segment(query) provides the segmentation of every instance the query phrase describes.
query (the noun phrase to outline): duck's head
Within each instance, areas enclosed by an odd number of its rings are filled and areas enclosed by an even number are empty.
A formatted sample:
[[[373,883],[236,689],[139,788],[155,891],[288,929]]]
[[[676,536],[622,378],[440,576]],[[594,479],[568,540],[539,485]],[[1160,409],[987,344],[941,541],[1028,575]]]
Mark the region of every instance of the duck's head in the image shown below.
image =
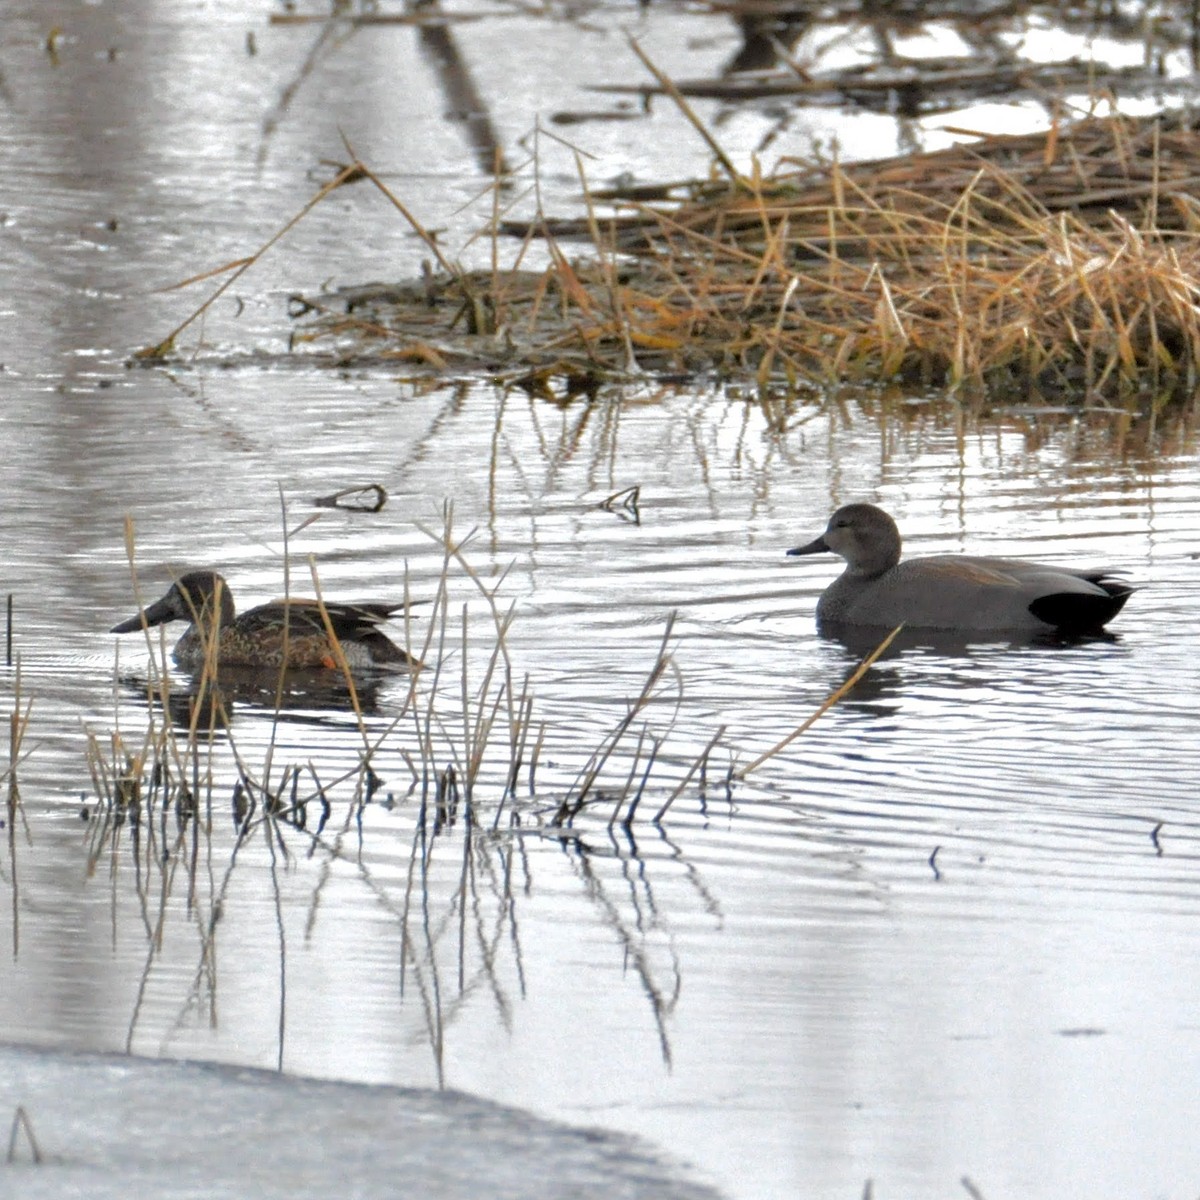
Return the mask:
[[[225,624],[233,620],[235,613],[233,602],[227,584],[221,575],[212,571],[194,571],[181,576],[172,586],[165,595],[137,615],[113,627],[111,633],[126,633],[176,620],[203,625],[211,623],[215,612],[219,614],[220,623]]]
[[[797,556],[830,551],[846,560],[849,570],[856,574],[874,576],[895,566],[900,561],[901,539],[897,525],[888,513],[870,503],[857,503],[840,507],[831,517],[824,533],[808,544],[786,551],[790,555]]]

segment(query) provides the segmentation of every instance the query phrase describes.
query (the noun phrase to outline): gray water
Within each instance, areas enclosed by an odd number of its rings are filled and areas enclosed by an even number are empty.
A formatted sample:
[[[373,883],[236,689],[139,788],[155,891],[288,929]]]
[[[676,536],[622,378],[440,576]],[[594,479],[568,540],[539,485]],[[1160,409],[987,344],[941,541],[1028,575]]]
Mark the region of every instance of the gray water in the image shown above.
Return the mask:
[[[48,22],[38,4],[12,11],[0,64],[2,319],[0,518],[19,666],[4,671],[3,711],[33,703],[19,770],[23,808],[3,870],[7,947],[0,987],[7,1041],[201,1059],[353,1081],[460,1089],[546,1117],[646,1136],[731,1197],[821,1196],[957,1194],[964,1174],[989,1195],[1181,1196],[1195,1191],[1198,943],[1195,575],[1200,509],[1193,410],[1165,412],[1127,432],[1113,414],[1016,413],[976,420],[939,396],[847,395],[766,407],[731,388],[642,386],[558,404],[473,381],[436,386],[388,371],[329,371],[280,363],[289,291],[416,273],[423,248],[366,187],[344,189],[184,337],[194,356],[168,369],[126,368],[129,351],[161,339],[206,292],[159,290],[252,251],[304,203],[345,135],[427,221],[464,234],[480,215],[455,211],[487,185],[468,131],[445,118],[447,95],[411,29],[376,28],[314,53],[315,29],[269,26],[236,5],[67,6],[55,64],[43,49]],[[290,557],[294,590],[308,592],[311,554],[327,597],[431,599],[443,567],[438,532],[449,501],[468,567],[514,617],[506,641],[518,687],[526,675],[544,737],[532,789],[525,775],[494,836],[503,754],[481,776],[478,830],[463,821],[423,844],[406,681],[385,681],[364,719],[384,791],[359,813],[350,784],[335,786],[326,830],[261,832],[232,856],[234,759],[310,764],[323,780],[354,769],[364,740],[351,713],[302,703],[275,724],[270,709],[245,702],[214,747],[212,833],[177,845],[172,822],[100,841],[87,743],[145,731],[146,643],[105,633],[135,609],[123,522],[135,523],[137,587],[151,597],[183,566],[219,567],[242,605],[282,593],[284,525]],[[965,550],[1118,567],[1141,585],[1107,641],[1070,646],[910,646],[883,660],[851,696],[742,782],[723,782],[794,731],[849,673],[857,651],[816,637],[812,610],[835,564],[783,557],[847,499],[873,499],[897,515],[911,553]],[[508,150],[541,112],[597,104],[564,54],[608,80],[641,78],[616,28],[511,14],[457,34]],[[693,776],[661,825],[607,826],[629,760],[605,777],[601,801],[561,837],[546,817],[643,686],[673,613],[672,662],[644,724],[661,743],[640,811],[657,809],[719,729],[705,787]],[[704,153],[662,105],[642,125],[588,128],[592,181],[626,169],[645,179],[703,173]],[[438,702],[446,716],[480,680],[496,636],[479,584],[455,564]],[[727,56],[732,34],[718,17],[650,15],[643,37],[677,73]],[[378,515],[312,508],[312,498],[375,481],[390,497]],[[750,147],[771,118],[727,114],[722,137]],[[598,507],[614,491],[640,487],[640,523]],[[568,164],[546,168],[564,210],[575,185]],[[425,639],[431,606],[414,608],[411,637]]]

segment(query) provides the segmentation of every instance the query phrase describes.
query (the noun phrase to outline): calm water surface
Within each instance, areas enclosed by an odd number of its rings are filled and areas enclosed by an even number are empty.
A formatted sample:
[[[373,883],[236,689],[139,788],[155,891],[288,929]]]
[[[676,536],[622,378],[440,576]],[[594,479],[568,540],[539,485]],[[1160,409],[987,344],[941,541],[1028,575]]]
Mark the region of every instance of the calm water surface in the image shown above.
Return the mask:
[[[478,189],[468,142],[448,139],[434,80],[363,99],[385,55],[424,71],[407,30],[360,38],[278,108],[299,61],[297,34],[258,31],[258,56],[245,55],[246,19],[224,8],[154,20],[68,5],[61,64],[43,59],[41,9],[18,13],[5,59],[5,277],[0,510],[19,664],[3,672],[3,711],[33,702],[19,770],[23,808],[2,873],[7,915],[0,995],[7,1040],[238,1062],[345,1079],[460,1088],[555,1117],[648,1135],[733,1197],[850,1196],[955,1194],[965,1173],[988,1195],[1189,1195],[1199,1174],[1199,927],[1195,588],[1200,521],[1193,414],[1172,412],[1123,436],[1116,416],[1016,415],[974,422],[934,397],[798,402],[781,412],[721,388],[637,389],[558,404],[474,383],[431,388],[379,373],[270,368],[125,370],[126,351],[163,334],[188,306],[153,289],[246,252],[312,192],[305,174],[345,128],[386,162],[432,162],[431,212]],[[447,640],[436,644],[439,770],[461,749],[463,679],[473,706],[496,640],[481,583],[514,618],[506,640],[517,690],[527,676],[540,752],[494,830],[506,760],[501,743],[485,758],[474,816],[434,833],[410,784],[418,734],[403,679],[384,682],[363,721],[383,790],[360,812],[351,782],[332,786],[325,829],[260,826],[237,850],[230,796],[240,768],[301,766],[326,782],[355,769],[365,741],[351,713],[303,703],[283,716],[244,702],[212,750],[211,827],[156,820],[100,837],[88,737],[110,757],[114,730],[136,748],[147,727],[145,643],[104,632],[134,609],[123,522],[134,522],[138,587],[151,596],[182,566],[218,566],[244,604],[282,592],[284,524],[296,591],[307,591],[311,555],[327,596],[433,599],[442,570],[443,503],[467,546],[450,570]],[[812,611],[835,563],[783,557],[848,499],[874,499],[897,515],[911,551],[1010,554],[1122,568],[1142,585],[1106,641],[1074,646],[908,646],[883,659],[847,700],[741,782],[724,782],[795,730],[845,677],[858,655],[815,634]],[[203,336],[227,351],[283,342],[282,294],[329,276],[386,277],[419,255],[358,191],[300,230],[287,257],[213,314]],[[672,613],[671,664],[636,730],[659,742],[640,812],[662,805],[718,730],[704,787],[693,776],[661,825],[607,826],[633,765],[620,753],[566,836],[547,817],[644,685]],[[476,42],[478,70],[506,137],[516,138],[534,105],[496,83]],[[312,509],[312,498],[371,481],[389,490],[380,514]],[[602,499],[637,484],[640,523],[599,508]],[[553,25],[533,57],[548,68],[564,29]],[[423,645],[434,605],[414,608],[411,637]]]

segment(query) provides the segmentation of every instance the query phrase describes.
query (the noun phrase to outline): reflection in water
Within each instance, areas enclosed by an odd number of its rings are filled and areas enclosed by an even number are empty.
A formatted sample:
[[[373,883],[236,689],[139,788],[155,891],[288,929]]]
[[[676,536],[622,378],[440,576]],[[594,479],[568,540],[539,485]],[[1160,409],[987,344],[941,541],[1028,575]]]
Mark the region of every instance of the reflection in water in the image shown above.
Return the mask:
[[[257,164],[260,169],[265,165],[269,148],[275,134],[291,108],[301,87],[310,80],[322,64],[353,40],[358,26],[332,21],[321,22],[315,39],[280,91],[274,104],[262,119],[262,133],[257,156]]]
[[[499,134],[493,122],[488,102],[478,86],[447,19],[435,20],[419,25],[418,35],[423,53],[435,68],[436,78],[444,93],[450,117],[464,127],[481,173],[485,175],[505,176],[511,173]],[[417,0],[415,8],[429,12],[439,12],[438,0]]]
[[[672,930],[673,913],[659,911],[652,873],[640,856],[633,828],[608,826],[607,845],[593,841],[574,828],[558,835],[589,901],[594,906],[602,923],[612,934],[626,965],[638,979],[653,1017],[663,1062],[669,1068],[672,1063],[669,1023],[679,1000],[683,984],[683,966]],[[694,887],[707,912],[719,917],[719,905],[694,867],[688,868],[688,882]],[[654,831],[678,861],[687,862],[660,825]]]
[[[288,671],[281,680],[279,671],[224,667],[216,681],[183,672],[172,672],[168,680],[157,674],[149,676],[132,673],[121,676],[121,686],[134,703],[167,704],[172,723],[179,728],[217,729],[228,724],[240,704],[263,710],[288,712],[291,722],[321,722],[323,712],[349,713],[357,708],[369,716],[381,713],[381,695],[396,683],[393,675],[356,672],[350,683],[335,670]]]
[[[743,43],[737,52],[722,69],[724,74],[768,70],[781,63],[790,64],[792,51],[796,44],[815,24],[814,15],[805,8],[791,11],[781,10],[767,13],[753,12],[732,15]]]
[[[415,24],[420,48],[434,69],[434,78],[442,90],[449,118],[464,125],[479,171],[486,177],[510,174],[502,143],[493,122],[488,101],[476,82],[451,27],[452,17],[442,13],[435,0],[418,0],[406,15],[395,21]],[[279,93],[276,102],[264,118],[258,160],[260,168],[265,164],[268,148],[279,127],[292,108],[300,89],[307,84],[319,89],[323,81],[317,77],[338,54],[362,52],[361,40],[379,35],[387,18],[380,17],[377,21],[353,19],[320,21],[315,40]]]
[[[1031,635],[1025,638],[1007,636],[990,640],[937,631],[901,630],[839,706],[848,714],[893,718],[914,701],[914,676],[935,687],[944,703],[956,693],[968,700],[987,696],[999,687],[1034,696],[1046,685],[1061,687],[1064,676],[1087,669],[1089,653],[1098,668],[1104,662],[1094,658],[1120,646],[1119,636],[1105,633],[1087,636]],[[844,647],[855,658],[862,658],[874,652],[892,631],[861,626],[822,630],[823,635]],[[1069,655],[1066,672],[1060,672],[1053,657],[1057,654]]]
[[[1054,631],[1021,634],[1012,631],[980,632],[906,628],[900,630],[880,655],[880,661],[899,657],[907,652],[922,651],[952,660],[1006,649],[1013,651],[1042,648],[1048,650],[1086,646],[1092,644],[1116,644],[1120,637],[1107,630],[1091,633],[1073,634]],[[852,654],[861,658],[876,650],[893,631],[889,626],[854,625],[827,621],[819,626],[821,635],[841,644]]]
[[[356,710],[368,715],[381,714],[381,696],[396,686],[395,676],[382,672],[355,672],[351,679],[331,670],[289,671],[281,684],[277,673],[244,668],[223,668],[217,683],[223,702],[233,701],[268,708],[278,708],[293,714],[293,720],[303,720],[302,710],[351,712]]]
[[[367,902],[386,951],[369,955],[392,981],[400,1037],[423,1041],[437,1086],[452,1084],[447,1060],[459,1025],[476,1025],[481,1001],[501,1027],[511,1032],[530,989],[522,911],[562,883],[541,880],[542,869],[561,874],[543,848],[561,847],[580,900],[606,935],[609,956],[638,979],[665,1065],[672,1059],[669,1023],[683,987],[683,966],[672,930],[681,896],[676,879],[665,911],[656,896],[655,874],[682,875],[704,912],[719,917],[719,904],[697,869],[661,829],[657,834],[661,849],[647,862],[631,832],[608,828],[545,829],[534,805],[486,811],[470,803],[452,779],[397,806],[363,767],[360,777],[326,787],[285,767],[275,791],[267,793],[244,772],[231,788],[200,776],[217,745],[202,737],[156,758],[140,777],[110,762],[111,789],[90,814],[87,854],[88,877],[107,876],[119,942],[144,940],[141,973],[125,1033],[125,1049],[182,1050],[205,1025],[216,1029],[219,1013],[240,1007],[222,998],[222,978],[243,975],[251,952],[259,991],[250,1017],[260,1025],[266,1005],[275,1005],[273,1064],[281,1071],[291,1059],[292,997],[306,985],[291,978],[292,962],[303,949],[343,941],[335,915]],[[386,1003],[387,987],[382,977],[372,982],[377,1002]],[[172,784],[176,752],[192,755]],[[275,930],[264,942],[257,933],[267,919]]]
[[[682,964],[653,888],[654,869],[642,858],[632,829],[639,799],[650,784],[664,813],[699,764],[664,801],[658,780],[680,771],[678,761],[658,765],[664,739],[654,709],[679,690],[671,665],[671,621],[640,692],[591,754],[538,764],[546,722],[535,718],[532,694],[513,675],[506,638],[513,618],[469,563],[448,518],[441,536],[443,564],[423,655],[427,668],[400,679],[370,713],[362,703],[340,720],[275,704],[275,673],[222,670],[215,686],[189,678],[181,689],[167,672],[131,680],[147,724],[89,738],[96,799],[89,824],[88,875],[107,864],[115,905],[151,934],[124,1048],[176,1047],[228,1007],[221,999],[218,945],[241,944],[253,934],[238,927],[238,911],[254,928],[264,906],[273,913],[278,963],[274,1064],[282,1070],[290,1056],[293,926],[303,912],[305,945],[314,936],[317,911],[356,903],[327,895],[344,878],[381,914],[398,972],[397,999],[423,1031],[436,1084],[452,1084],[447,1057],[452,1031],[486,995],[502,1028],[512,1030],[517,996],[528,997],[521,928],[522,907],[543,890],[530,848],[539,841],[564,853],[579,896],[640,986],[664,1063],[672,1064],[669,1024],[682,988]],[[452,562],[487,602],[493,645],[481,645],[479,626],[464,627],[460,644],[450,641]],[[306,672],[287,672],[288,694],[316,710],[319,694],[303,690]],[[186,971],[187,945],[167,931],[197,924],[196,963]],[[717,907],[693,864],[684,870],[708,913]],[[659,829],[656,857],[677,865],[683,857]],[[410,773],[408,789],[399,799],[382,778],[399,770]],[[134,898],[119,891],[127,845]],[[518,799],[516,780],[528,765],[530,797]],[[260,973],[268,960],[265,946],[254,953]],[[181,969],[189,981],[184,998],[177,993]],[[409,847],[406,860],[395,849],[397,837]],[[328,689],[329,672],[312,673]]]

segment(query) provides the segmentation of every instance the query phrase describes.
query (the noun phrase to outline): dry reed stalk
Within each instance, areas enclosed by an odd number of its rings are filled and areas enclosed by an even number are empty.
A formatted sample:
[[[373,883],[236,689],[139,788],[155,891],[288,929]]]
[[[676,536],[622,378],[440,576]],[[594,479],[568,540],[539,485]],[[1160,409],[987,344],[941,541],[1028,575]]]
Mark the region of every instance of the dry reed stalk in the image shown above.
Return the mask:
[[[32,698],[26,703],[23,716],[21,709],[21,670],[18,656],[13,691],[13,707],[8,719],[9,733],[8,760],[3,777],[6,784],[5,810],[7,822],[9,861],[9,878],[12,904],[11,921],[12,952],[15,958],[20,948],[20,890],[18,882],[17,838],[18,815],[28,840],[30,835],[21,801],[17,773],[18,766],[30,752],[22,752],[22,745],[27,734],[32,711]]]
[[[675,620],[675,612],[668,616],[655,660],[638,696],[629,704],[626,712],[612,732],[605,737],[598,748],[594,751],[559,805],[550,821],[552,825],[568,824],[583,808],[601,772],[632,725],[653,700],[655,692],[667,669],[674,666],[673,655],[668,651]]]
[[[626,39],[631,48],[646,68],[671,98],[684,116],[706,143],[732,183],[738,183],[740,174],[715,137],[702,122],[674,83],[656,66],[633,36],[627,33]]]
[[[27,700],[22,713],[21,665],[18,657],[13,684],[12,710],[8,715],[8,761],[1,777],[6,785],[6,808],[10,840],[15,836],[16,818],[21,808],[17,771],[19,764],[27,758],[32,751],[22,749],[28,731],[32,713],[33,701],[32,696]]]
[[[358,176],[360,166],[355,162],[343,168],[334,179],[325,185],[288,221],[252,254],[183,281],[175,286],[182,287],[228,272],[227,277],[212,294],[182,322],[155,345],[138,351],[136,357],[151,360],[161,359],[172,351],[176,337],[197,319],[227,290],[311,211],[335,190]]]
[[[497,823],[505,798],[512,793],[526,743],[532,710],[532,697],[527,676],[518,697],[514,688],[514,672],[506,638],[515,616],[515,605],[502,612],[497,597],[508,571],[488,586],[462,552],[472,533],[461,539],[453,537],[452,506],[445,506],[443,530],[439,536],[419,525],[423,532],[443,547],[443,575],[453,560],[488,604],[494,643],[479,683],[472,687],[469,681],[469,640],[466,605],[462,611],[460,691],[462,735],[461,748],[447,734],[446,739],[464,782],[466,798],[472,801],[497,719],[503,710],[507,732],[508,760],[504,775],[505,784],[492,824]],[[433,719],[435,687],[430,694],[430,725]],[[447,728],[438,716],[437,723],[444,733]]]
[[[670,794],[654,815],[653,822],[659,824],[674,802],[682,793],[698,771],[703,775],[710,755],[724,734],[726,726],[722,725],[712,736],[702,752],[693,762],[685,776]]]
[[[651,735],[647,726],[643,725],[631,762],[626,782],[615,803],[608,823],[610,829],[616,824],[624,799],[630,796],[630,792],[641,761],[642,750],[647,738],[652,742],[652,750],[646,760],[641,775],[641,780],[637,790],[629,800],[625,818],[621,822],[622,826],[627,829],[633,824],[638,806],[662,744],[660,740]]]
[[[901,631],[904,626],[896,626],[882,642],[861,661],[845,682],[826,698],[810,716],[788,735],[771,748],[760,755],[745,767],[732,773],[732,777],[740,780],[782,751],[811,727],[820,717],[848,694],[853,689]]]
[[[868,208],[826,213],[825,228],[835,228],[839,245],[837,287],[815,272],[798,272],[786,284],[795,291],[797,318],[770,331],[778,348],[818,369],[822,360],[810,334],[816,308],[818,326],[845,330],[835,361],[838,369],[887,376],[898,372],[980,387],[1007,373],[1018,380],[1023,358],[1081,362],[1094,389],[1136,389],[1149,358],[1164,358],[1164,333],[1185,344],[1185,363],[1200,355],[1190,297],[1196,290],[1194,247],[1159,245],[1127,224],[1096,229],[1064,214],[1036,222],[1019,206],[1003,209],[1006,220],[996,221],[996,202],[981,203],[968,191],[939,223],[929,220],[924,231],[905,214],[902,229],[888,211]],[[1156,326],[1143,314],[1136,337],[1128,328],[1121,297],[1161,297],[1180,324],[1163,331],[1160,305],[1150,305]],[[702,316],[710,331],[724,324],[731,334],[722,341],[736,353],[745,353],[753,340],[736,336],[744,323],[716,302]],[[740,242],[731,256],[703,235],[710,257],[692,253],[693,272],[729,273],[732,259],[743,257]],[[846,288],[845,237],[861,239],[861,297]],[[1109,277],[1100,291],[1093,287],[1091,276],[1101,270]],[[693,295],[718,295],[709,287],[693,289]],[[670,227],[678,237],[681,224],[672,217]]]
[[[239,839],[243,841],[257,823],[282,817],[303,821],[308,804],[317,803],[323,808],[322,824],[328,817],[327,789],[353,781],[359,807],[378,785],[371,764],[384,740],[399,724],[414,701],[419,666],[410,674],[410,686],[398,714],[387,728],[373,736],[368,734],[355,680],[331,626],[315,567],[310,559],[310,574],[317,592],[317,603],[354,712],[364,746],[357,765],[329,781],[321,781],[309,763],[313,789],[300,793],[300,767],[285,764],[277,784],[271,780],[286,674],[287,625],[272,714],[272,730],[261,769],[255,772],[243,755],[232,732],[220,689],[216,629],[199,629],[206,656],[193,682],[198,701],[189,708],[187,726],[177,729],[171,717],[165,639],[159,638],[159,656],[146,629],[153,670],[147,681],[148,726],[140,746],[130,747],[118,732],[112,735],[111,765],[94,735],[89,734],[89,759],[94,785],[107,813],[98,825],[92,843],[98,851],[129,812],[136,820],[144,807],[148,817],[156,804],[153,789],[143,792],[144,780],[162,780],[161,809],[184,803],[185,811],[211,820],[215,735],[220,730],[238,772],[236,791],[248,799],[252,814],[238,816]],[[139,607],[133,525],[126,522],[126,546]],[[285,604],[291,595],[286,506],[283,513]],[[411,645],[406,576],[406,645]],[[163,723],[157,723],[160,702]],[[293,794],[286,800],[289,783]]]
[[[307,804],[321,804],[323,829],[335,789],[353,781],[355,802],[348,808],[345,830],[378,785],[371,766],[404,719],[412,722],[416,749],[398,749],[420,791],[421,821],[433,810],[435,832],[459,818],[475,823],[488,797],[479,789],[498,762],[490,825],[497,830],[503,809],[514,796],[519,772],[528,763],[530,791],[535,791],[535,772],[546,733],[546,723],[534,724],[533,697],[528,676],[517,686],[508,641],[516,611],[498,600],[505,576],[484,581],[465,555],[473,530],[460,538],[453,528],[453,506],[445,505],[441,531],[422,531],[442,549],[442,563],[421,657],[433,663],[427,672],[415,669],[398,716],[380,733],[369,735],[344,655],[338,657],[349,688],[363,746],[357,766],[328,781],[320,779],[313,764],[285,764],[276,783],[271,760],[276,745],[273,731],[263,768],[256,773],[244,759],[230,730],[227,741],[239,777],[234,796],[247,798],[251,811],[238,814],[238,848],[258,829],[283,853],[281,821],[303,826]],[[160,725],[155,717],[156,690],[148,688],[150,724],[139,744],[114,733],[107,751],[89,734],[89,760],[95,788],[107,810],[104,823],[98,823],[90,869],[95,870],[101,847],[112,844],[124,818],[187,804],[185,815],[203,812],[211,825],[218,707],[210,705],[207,730],[193,708],[186,731],[176,731],[166,710]],[[615,798],[608,825],[632,826],[666,744],[641,718],[662,695],[661,684],[668,670],[675,670],[681,700],[683,685],[670,648],[674,616],[667,622],[656,658],[638,696],[585,762],[549,822],[566,825],[589,804],[597,803],[601,774],[623,755],[624,784],[605,794],[605,801]],[[449,593],[453,567],[461,571],[489,606],[491,646],[477,672],[478,653],[465,604],[455,616],[459,630],[453,635]],[[781,751],[849,690],[890,641],[890,637],[800,729],[735,774],[741,778]],[[1073,231],[1065,217],[1058,222],[1062,236],[1055,252],[1068,269],[1068,280],[1095,274],[1094,258],[1082,262],[1071,242]],[[724,732],[714,735],[652,819],[658,823],[696,775],[706,771],[709,756]],[[1112,261],[1136,261],[1149,251],[1140,235]],[[309,571],[330,637],[332,633],[314,561],[309,560]],[[456,680],[445,690],[441,684],[453,653],[461,654]],[[127,550],[137,594],[133,526],[126,525]],[[285,591],[290,595],[288,528],[284,509]],[[201,677],[215,690],[218,681],[211,652]],[[1123,317],[1123,337],[1131,342],[1139,309]],[[963,204],[958,214],[969,230],[971,205]],[[792,280],[778,286],[784,311]],[[637,726],[639,735],[630,755],[626,736]],[[952,275],[960,295],[962,272],[958,262]],[[1088,285],[1092,306],[1102,302],[1095,287]],[[406,647],[413,645],[406,610]],[[280,697],[277,692],[274,719],[280,721]],[[164,680],[168,675],[164,656],[160,670]]]
[[[611,237],[607,246],[600,230],[582,156],[576,150],[575,162],[587,208],[587,220],[593,248],[607,295],[611,321],[618,331],[623,342],[625,353],[624,370],[631,374],[640,371],[635,353],[629,312],[622,302],[622,293],[617,284],[617,273],[615,256],[611,251]]]

